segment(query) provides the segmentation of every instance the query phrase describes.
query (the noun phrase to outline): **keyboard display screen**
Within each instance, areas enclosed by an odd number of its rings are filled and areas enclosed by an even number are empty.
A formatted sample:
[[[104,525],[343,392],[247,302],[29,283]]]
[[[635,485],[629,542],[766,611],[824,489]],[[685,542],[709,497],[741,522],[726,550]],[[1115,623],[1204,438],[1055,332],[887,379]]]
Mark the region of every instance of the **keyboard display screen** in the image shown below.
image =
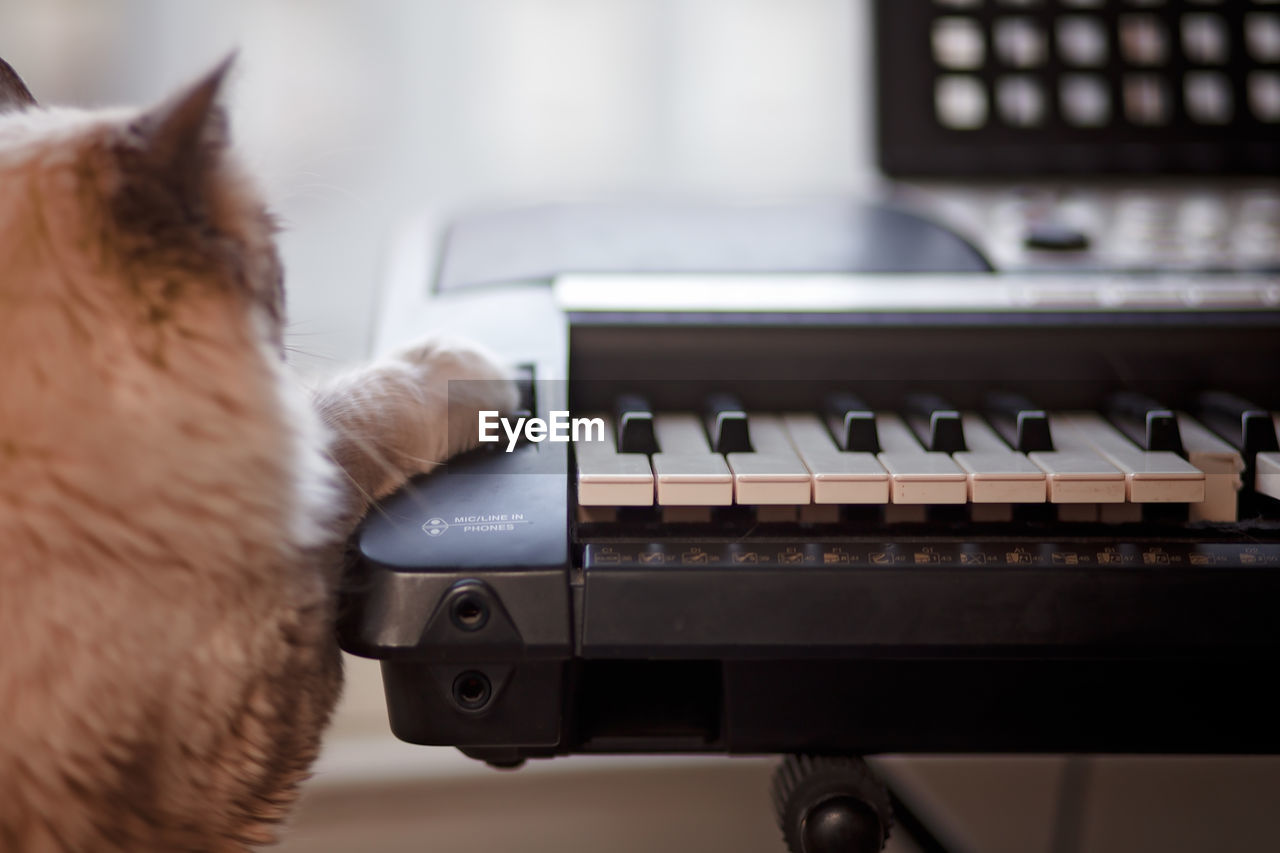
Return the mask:
[[[897,175],[1063,174],[1068,173],[1273,174],[1280,170],[1280,3],[1275,0],[877,0],[875,34],[880,160],[886,172]]]

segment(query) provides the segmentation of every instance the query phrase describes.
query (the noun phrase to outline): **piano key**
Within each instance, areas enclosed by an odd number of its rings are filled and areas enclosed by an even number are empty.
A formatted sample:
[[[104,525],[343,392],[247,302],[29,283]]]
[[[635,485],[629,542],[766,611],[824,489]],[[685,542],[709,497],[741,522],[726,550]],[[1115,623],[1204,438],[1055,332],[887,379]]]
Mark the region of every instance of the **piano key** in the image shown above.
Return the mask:
[[[1073,435],[1099,453],[1124,473],[1127,499],[1134,503],[1198,503],[1204,500],[1205,474],[1176,454],[1168,451],[1145,451],[1135,445],[1102,417],[1092,412],[1052,414],[1050,419],[1056,442],[1061,445],[1064,433]]]
[[[1124,391],[1113,394],[1108,398],[1109,413],[1114,422],[1127,437],[1144,450],[1172,452],[1185,457],[1186,453],[1180,434],[1178,421],[1173,411],[1150,398],[1135,392]]]
[[[1044,503],[1047,496],[1046,473],[1022,454],[1011,450],[987,423],[975,413],[964,413],[961,417],[966,443],[972,449],[952,454],[952,458],[966,473],[968,481],[968,500],[976,504]]]
[[[1111,503],[1125,502],[1126,480],[1123,472],[1098,453],[1080,443],[1078,448],[1028,453],[1028,459],[1046,473],[1047,498],[1051,503],[1065,505]],[[1058,514],[1061,520],[1077,520],[1073,517],[1064,519],[1061,507]],[[1096,508],[1088,520],[1097,520]]]
[[[654,419],[655,438],[661,450],[650,457],[655,478],[658,504],[664,506],[723,506],[733,504],[733,477],[723,456],[712,452],[702,424],[696,416],[689,414],[657,414]]]
[[[967,500],[967,474],[945,453],[928,451],[917,441],[909,427],[897,415],[879,413],[876,418],[877,431],[882,448],[877,458],[891,477],[891,502],[898,504],[964,504]]]
[[[909,421],[927,450],[935,452],[955,453],[966,450],[965,442],[960,413],[944,399],[934,394],[913,394],[908,396]]]
[[[1047,413],[1022,396],[1008,392],[992,392],[984,397],[984,404],[994,427],[1015,450],[1024,453],[1054,451]]]
[[[738,504],[755,505],[790,505],[795,506],[811,503],[811,475],[792,445],[779,417],[774,415],[752,413],[748,420],[753,448],[752,452],[732,452],[725,455],[733,475],[735,500]]]
[[[1277,441],[1277,429],[1267,411],[1240,397],[1222,392],[1205,392],[1198,397],[1199,411],[1203,423],[1241,451],[1245,467],[1243,478],[1245,485],[1257,491],[1262,491],[1257,484],[1256,456],[1261,453],[1279,451],[1280,445]]]
[[[1244,459],[1237,449],[1185,413],[1178,413],[1178,426],[1189,462],[1206,474],[1205,500],[1189,507],[1189,521],[1235,522],[1238,518],[1238,494],[1243,485]]]
[[[783,416],[783,425],[792,443],[811,475],[814,504],[885,504],[889,502],[890,477],[872,452],[841,452],[827,430],[815,415],[804,413],[791,413]]]
[[[1263,408],[1235,395],[1222,392],[1206,392],[1199,395],[1197,400],[1202,421],[1247,455],[1280,450],[1277,440],[1277,428],[1270,414]]]
[[[875,425],[875,414],[861,399],[851,394],[843,392],[829,395],[825,402],[827,422],[840,450],[848,452],[859,452],[878,453],[880,448]]]
[[[707,399],[705,409],[706,432],[709,437],[710,447],[715,453],[726,454],[736,452],[752,452],[752,447],[747,416],[741,402],[735,397],[725,394],[712,394]]]
[[[573,444],[578,476],[578,503],[583,506],[648,506],[654,503],[654,478],[648,456],[618,453],[613,425],[608,417],[600,416],[606,421],[606,427],[602,441],[580,441]]]
[[[1256,469],[1254,485],[1255,491],[1272,498],[1280,499],[1280,452],[1265,452],[1256,455]]]
[[[1255,491],[1272,498],[1280,499],[1280,452],[1259,452],[1255,459],[1256,468],[1254,482]],[[1273,431],[1280,434],[1280,413],[1274,417]]]
[[[651,454],[659,451],[654,433],[652,408],[646,399],[637,395],[625,394],[618,397],[615,404],[616,442],[618,451],[623,454],[630,453]]]

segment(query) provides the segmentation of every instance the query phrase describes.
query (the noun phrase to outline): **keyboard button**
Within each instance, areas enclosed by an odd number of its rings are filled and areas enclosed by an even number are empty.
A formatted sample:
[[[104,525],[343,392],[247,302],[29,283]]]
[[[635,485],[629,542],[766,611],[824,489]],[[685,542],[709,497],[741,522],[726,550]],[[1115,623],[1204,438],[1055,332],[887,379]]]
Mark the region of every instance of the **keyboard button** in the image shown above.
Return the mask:
[[[1046,96],[1042,85],[1036,80],[1028,75],[1010,75],[999,78],[996,82],[996,102],[1001,116],[1007,124],[1016,127],[1033,127],[1039,125],[1044,121],[1047,111]]]
[[[1261,63],[1280,63],[1280,13],[1264,12],[1256,12],[1245,15],[1245,39],[1249,52],[1255,60]]]
[[[1147,451],[1167,451],[1183,456],[1187,455],[1180,434],[1178,420],[1173,412],[1149,397],[1133,392],[1117,392],[1108,398],[1109,413],[1113,421],[1129,439]]]
[[[1135,65],[1156,66],[1164,62],[1168,53],[1168,36],[1163,23],[1157,15],[1147,13],[1122,15],[1119,22],[1119,43],[1121,52],[1129,64]]]
[[[957,130],[968,130],[982,127],[986,123],[989,107],[986,89],[978,78],[966,75],[946,75],[939,78],[935,85],[935,110],[938,120],[943,126]]]
[[[1257,462],[1261,454],[1280,450],[1280,445],[1277,441],[1277,431],[1270,414],[1259,406],[1234,395],[1222,392],[1204,392],[1197,400],[1202,423],[1241,452],[1244,464],[1243,481],[1247,487],[1262,491],[1256,484],[1257,472]]]
[[[1062,114],[1070,124],[1082,127],[1098,127],[1104,125],[1111,119],[1111,97],[1105,78],[1098,75],[1082,74],[1065,74],[1061,79],[1059,88]]]
[[[1104,457],[1125,474],[1127,500],[1136,503],[1196,503],[1204,500],[1205,474],[1173,452],[1151,452],[1141,449],[1099,415],[1092,412],[1076,412],[1050,416],[1056,442],[1060,444],[1063,434],[1072,434]]]
[[[783,423],[792,443],[811,475],[814,504],[884,504],[889,502],[890,482],[888,474],[873,453],[860,451],[841,451],[819,419],[815,415],[804,413],[783,415]]]
[[[1047,499],[1054,504],[1091,504],[1124,502],[1126,493],[1125,474],[1099,454],[1086,447],[1072,449],[1028,453],[1028,459],[1046,473]]]
[[[605,417],[606,427],[603,441],[578,441],[574,445],[578,476],[578,504],[589,507],[648,506],[654,503],[654,476],[647,456],[619,453],[615,441],[614,424]]]
[[[1280,499],[1280,453],[1276,452],[1258,453],[1256,460],[1256,472],[1254,484],[1254,489],[1260,494],[1273,498]]]
[[[1056,36],[1059,55],[1066,64],[1078,66],[1100,66],[1105,63],[1108,53],[1108,42],[1106,30],[1098,19],[1081,15],[1068,15],[1058,19],[1056,27]]]
[[[982,66],[986,51],[985,39],[982,29],[976,20],[968,17],[949,16],[936,19],[932,24],[931,42],[934,59],[942,67],[952,69],[975,69]]]
[[[722,394],[714,394],[707,399],[705,410],[706,429],[712,451],[722,454],[738,452],[752,452],[752,447],[747,416],[740,400],[730,395]]]
[[[1043,29],[1033,19],[1025,17],[1007,17],[996,20],[993,29],[994,47],[997,55],[1004,64],[1017,68],[1029,68],[1043,64],[1047,56],[1046,38]]]
[[[908,397],[908,420],[927,451],[950,453],[966,450],[962,423],[960,413],[940,396],[932,394],[913,394]]]
[[[876,454],[880,449],[875,422],[875,414],[861,399],[845,392],[829,395],[825,404],[828,424],[840,450],[849,452],[858,451]]]
[[[749,416],[753,452],[730,452],[726,457],[734,482],[735,503],[747,505],[804,505],[811,501],[811,475],[793,448],[779,417],[765,414],[753,414]]]
[[[652,408],[647,400],[637,395],[620,395],[615,405],[616,440],[619,453],[637,454],[651,454],[659,451],[654,433]]]
[[[1022,453],[1054,451],[1047,413],[1024,397],[1008,392],[991,392],[984,397],[984,406],[988,414],[991,424],[1010,446]]]
[[[964,413],[963,418],[964,431],[969,450],[953,454],[953,459],[966,472],[968,479],[968,497],[970,502],[983,504],[1010,503],[1043,503],[1047,498],[1046,474],[1022,454],[1011,449],[990,426],[974,413]]]
[[[883,450],[877,457],[891,477],[891,502],[901,504],[965,504],[967,499],[967,475],[946,453],[926,451],[903,421],[896,415],[881,414],[877,416],[877,430]]]
[[[650,458],[655,476],[658,503],[663,506],[724,506],[733,504],[733,477],[723,457],[711,451],[703,426],[696,416],[687,414],[658,414],[654,420],[655,435],[661,451]]]
[[[1083,251],[1089,248],[1090,242],[1087,234],[1076,228],[1059,222],[1050,220],[1046,221],[1029,222],[1023,238],[1024,245],[1029,249],[1058,252],[1070,252]]]
[[[1228,59],[1229,41],[1224,20],[1220,15],[1208,13],[1185,14],[1181,20],[1181,33],[1184,53],[1195,64],[1224,64]]]
[[[1189,521],[1235,522],[1238,517],[1238,494],[1243,485],[1242,477],[1245,467],[1243,457],[1237,449],[1186,414],[1178,413],[1177,418],[1188,461],[1206,474],[1205,500],[1198,504],[1192,504],[1189,511]]]
[[[1193,71],[1186,74],[1184,80],[1184,96],[1187,113],[1197,122],[1202,124],[1217,125],[1227,124],[1231,121],[1233,113],[1233,105],[1230,81],[1225,74],[1217,71]]]

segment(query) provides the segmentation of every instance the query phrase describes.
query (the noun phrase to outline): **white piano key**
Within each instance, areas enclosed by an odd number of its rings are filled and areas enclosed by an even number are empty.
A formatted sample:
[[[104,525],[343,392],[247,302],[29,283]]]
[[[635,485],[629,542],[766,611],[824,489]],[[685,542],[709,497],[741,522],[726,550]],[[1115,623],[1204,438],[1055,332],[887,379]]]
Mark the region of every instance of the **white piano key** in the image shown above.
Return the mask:
[[[1280,499],[1280,453],[1274,452],[1265,452],[1256,454],[1255,461],[1255,475],[1254,490],[1269,497]],[[1276,430],[1280,434],[1280,412],[1273,416],[1273,423]]]
[[[1255,491],[1272,498],[1280,499],[1280,453],[1274,452],[1264,452],[1256,455]]]
[[[1127,500],[1133,503],[1171,502],[1176,503],[1198,503],[1205,499],[1205,474],[1172,451],[1149,452],[1142,450],[1100,416],[1092,412],[1075,412],[1050,415],[1056,442],[1058,435],[1073,435],[1090,446],[1125,474]]]
[[[616,435],[611,418],[600,416],[605,422],[603,441],[582,441],[574,443],[574,452],[577,463],[578,481],[578,503],[583,506],[651,506],[654,501],[654,478],[648,457],[642,454],[619,454],[616,445]]]
[[[1046,473],[1047,498],[1050,502],[1062,505],[1112,503],[1124,502],[1126,493],[1126,480],[1123,472],[1092,449],[1077,449],[1033,452],[1028,454],[1028,459]],[[1062,445],[1055,434],[1055,448]],[[1076,520],[1074,516],[1061,520]],[[1092,515],[1096,521],[1096,508]]]
[[[812,478],[814,504],[885,504],[889,502],[890,477],[873,453],[840,451],[828,430],[816,415],[805,413],[791,413],[783,416],[784,427]]]
[[[811,475],[792,445],[778,416],[752,413],[747,416],[753,452],[732,452],[725,456],[733,475],[735,500],[738,504],[753,505],[788,505],[795,506],[809,504],[811,495]]]
[[[1012,450],[994,430],[979,416],[973,413],[963,413],[962,424],[968,450],[952,454],[952,458],[966,473],[968,481],[968,500],[976,504],[1029,503],[1042,503],[1046,501],[1047,489],[1045,472],[1027,459],[1025,455]]]
[[[723,457],[712,453],[700,419],[691,414],[660,414],[655,417],[654,425],[655,435],[660,451],[650,458],[655,478],[658,504],[662,506],[720,506],[733,504],[733,477]]]
[[[885,414],[875,417],[882,451],[877,458],[891,477],[891,502],[898,504],[963,504],[967,502],[968,483],[966,474],[946,453],[925,451],[906,424],[898,416]]]
[[[1189,506],[1189,521],[1203,521],[1235,522],[1238,518],[1238,493],[1243,486],[1242,473],[1245,467],[1244,459],[1237,449],[1186,414],[1178,413],[1177,418],[1182,441],[1190,463],[1206,474],[1204,502]]]

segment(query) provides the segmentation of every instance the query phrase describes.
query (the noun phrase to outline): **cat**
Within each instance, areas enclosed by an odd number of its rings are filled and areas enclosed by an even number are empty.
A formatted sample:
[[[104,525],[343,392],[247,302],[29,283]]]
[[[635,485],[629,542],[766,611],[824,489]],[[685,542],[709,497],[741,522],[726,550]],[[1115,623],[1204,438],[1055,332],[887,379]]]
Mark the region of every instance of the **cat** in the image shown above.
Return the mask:
[[[428,341],[387,361],[331,381],[309,396],[287,373],[283,359],[282,275],[274,244],[275,225],[232,150],[220,93],[231,59],[153,109],[97,111],[41,108],[12,68],[0,59],[0,849],[8,853],[239,851],[272,841],[313,758],[342,684],[333,623],[344,541],[369,504],[476,442],[476,411],[514,409],[517,395],[505,369],[480,348],[445,340]]]

